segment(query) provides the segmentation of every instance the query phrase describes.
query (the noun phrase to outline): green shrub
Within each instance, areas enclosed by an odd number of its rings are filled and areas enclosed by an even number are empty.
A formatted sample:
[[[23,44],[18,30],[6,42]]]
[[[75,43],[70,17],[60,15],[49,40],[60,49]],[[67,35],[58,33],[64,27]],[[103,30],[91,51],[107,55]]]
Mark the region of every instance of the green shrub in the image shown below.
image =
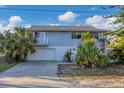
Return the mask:
[[[6,31],[3,39],[4,43],[1,45],[5,48],[3,49],[5,56],[6,62],[11,62],[9,63],[18,62],[25,62],[27,58],[28,53],[34,53],[35,51],[35,47],[32,45],[36,43],[36,40],[33,36],[32,32],[26,29],[22,28],[16,28],[15,31],[15,33],[12,33],[8,31],[7,32]]]
[[[72,55],[71,51],[66,51],[64,57],[65,61],[70,62],[71,62],[71,55]]]
[[[78,65],[82,66],[82,65],[86,67],[101,66],[103,66],[107,65],[108,61],[108,57],[105,55],[101,54],[100,49],[97,48],[96,43],[97,43],[96,38],[92,37],[91,36],[89,32],[87,32],[83,34],[82,35],[83,44],[79,45],[77,49],[77,53],[76,60]]]
[[[111,44],[112,49],[110,58],[113,60],[114,60],[115,63],[120,63],[124,64],[124,30],[121,31],[121,30],[117,32],[115,36],[115,40],[112,42],[116,42],[112,45]]]
[[[105,55],[100,55],[98,59],[99,59],[98,62],[98,66],[103,67],[107,66],[109,62],[107,61],[109,61],[109,57],[108,57]]]
[[[124,50],[120,48],[114,48],[112,51],[110,58],[113,60],[114,60],[115,63],[123,63],[124,65]]]

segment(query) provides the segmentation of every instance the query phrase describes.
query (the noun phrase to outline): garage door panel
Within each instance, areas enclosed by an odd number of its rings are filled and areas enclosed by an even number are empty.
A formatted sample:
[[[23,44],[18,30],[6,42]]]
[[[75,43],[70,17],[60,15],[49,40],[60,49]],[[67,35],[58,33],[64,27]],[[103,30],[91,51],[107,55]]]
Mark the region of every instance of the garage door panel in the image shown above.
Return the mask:
[[[53,48],[38,48],[34,54],[32,54],[31,60],[55,60],[55,49]]]

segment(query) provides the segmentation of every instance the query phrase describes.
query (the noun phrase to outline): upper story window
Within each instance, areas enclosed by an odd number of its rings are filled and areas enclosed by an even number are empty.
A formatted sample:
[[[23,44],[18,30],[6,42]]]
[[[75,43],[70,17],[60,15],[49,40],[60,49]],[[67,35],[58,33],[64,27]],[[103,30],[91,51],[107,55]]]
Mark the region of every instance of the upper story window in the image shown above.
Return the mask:
[[[40,33],[39,32],[35,32],[35,38],[39,38],[40,37]]]
[[[81,39],[82,32],[72,32],[72,39]],[[98,33],[91,33],[91,36],[96,38],[97,40],[99,37]]]
[[[81,39],[81,34],[83,33],[79,32],[72,32],[72,39]]]
[[[97,33],[92,33],[92,36],[96,38],[97,40],[99,38],[99,34]]]

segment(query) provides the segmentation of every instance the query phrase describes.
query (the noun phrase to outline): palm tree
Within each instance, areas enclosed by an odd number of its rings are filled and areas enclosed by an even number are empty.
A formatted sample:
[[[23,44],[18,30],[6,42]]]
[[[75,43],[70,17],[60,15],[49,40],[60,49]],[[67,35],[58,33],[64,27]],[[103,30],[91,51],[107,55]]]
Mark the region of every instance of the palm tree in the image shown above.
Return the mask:
[[[108,62],[108,57],[107,56],[100,53],[100,49],[98,49],[96,43],[97,43],[97,39],[96,38],[91,36],[90,32],[86,32],[82,34],[82,38],[83,42],[82,44],[78,46],[77,50],[77,54],[76,59],[78,65],[82,66],[83,65],[85,67],[90,67],[99,66],[97,65],[102,66],[106,66]]]
[[[79,47],[78,45],[77,54],[77,60],[78,64],[81,64],[82,66],[82,64],[86,66],[90,66],[90,67],[95,64],[96,64],[96,63],[98,59],[98,55],[97,55],[99,51],[98,50],[96,46],[96,38],[91,37],[91,36],[90,32],[86,32],[82,34],[83,45],[82,43]]]
[[[10,62],[25,61],[27,57],[28,53],[34,53],[35,51],[35,49],[33,45],[36,41],[33,37],[32,32],[23,28],[16,28],[15,31],[15,33],[10,33],[8,30],[5,34],[5,45],[4,43],[5,49],[5,53],[6,59],[10,61]]]

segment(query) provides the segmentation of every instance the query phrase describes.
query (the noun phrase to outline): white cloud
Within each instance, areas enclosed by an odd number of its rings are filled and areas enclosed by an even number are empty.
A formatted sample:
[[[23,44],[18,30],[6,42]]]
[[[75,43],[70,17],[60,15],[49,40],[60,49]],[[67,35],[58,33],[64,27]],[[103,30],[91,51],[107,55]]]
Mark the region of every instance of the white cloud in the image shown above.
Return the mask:
[[[3,33],[6,29],[6,27],[4,27],[4,23],[6,22],[0,19],[0,33]]]
[[[52,26],[60,26],[60,24],[49,24]]]
[[[70,11],[69,11],[63,14],[58,16],[59,21],[71,22],[75,21],[75,18],[80,15],[74,13]]]
[[[24,26],[22,25],[23,19],[19,16],[12,16],[7,20],[9,21],[5,21],[0,19],[0,32],[3,33],[7,30],[9,30],[9,29],[13,31],[15,30],[13,30],[14,28],[15,27],[20,26]],[[25,24],[24,27],[26,26]]]
[[[97,28],[103,29],[107,29],[112,30],[118,27],[120,24],[113,24],[113,22],[118,18],[113,17],[109,18],[106,18],[100,15],[95,15],[92,17],[90,17],[86,19],[86,24],[89,25],[93,26]]]
[[[4,28],[2,24],[0,24],[0,33],[3,33],[5,29]]]
[[[13,26],[17,26],[22,23],[23,20],[22,19],[20,16],[11,16],[9,19],[9,25],[13,27]]]

